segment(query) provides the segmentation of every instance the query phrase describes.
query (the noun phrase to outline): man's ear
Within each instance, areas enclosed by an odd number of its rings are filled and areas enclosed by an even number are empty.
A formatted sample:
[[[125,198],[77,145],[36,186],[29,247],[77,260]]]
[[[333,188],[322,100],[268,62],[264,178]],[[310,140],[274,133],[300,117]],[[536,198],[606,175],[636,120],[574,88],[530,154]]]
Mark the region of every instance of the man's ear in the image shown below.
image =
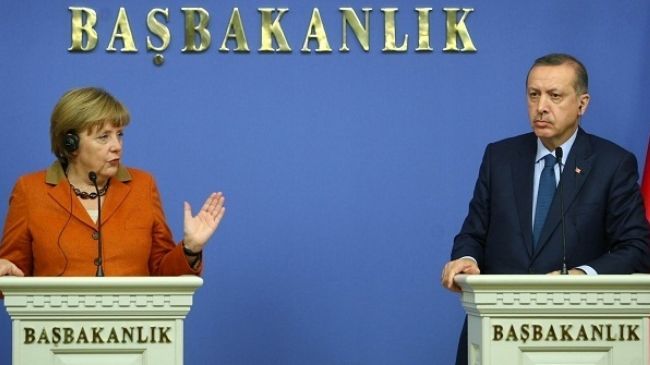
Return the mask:
[[[590,99],[590,95],[587,93],[580,95],[579,98],[578,115],[581,116],[585,113],[589,104]]]

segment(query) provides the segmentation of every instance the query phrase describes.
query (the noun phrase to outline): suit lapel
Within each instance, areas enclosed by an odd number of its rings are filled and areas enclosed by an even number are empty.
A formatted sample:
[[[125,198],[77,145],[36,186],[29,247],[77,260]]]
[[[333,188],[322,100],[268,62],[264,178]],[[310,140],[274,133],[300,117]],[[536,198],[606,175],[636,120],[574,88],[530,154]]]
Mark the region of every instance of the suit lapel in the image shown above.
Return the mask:
[[[561,176],[561,181],[563,193],[564,207],[564,215],[570,209],[576,197],[582,188],[590,172],[593,161],[593,157],[588,136],[582,129],[579,129],[576,139],[567,160]],[[539,251],[547,244],[552,234],[560,226],[562,211],[561,212],[560,189],[558,189],[549,210],[548,216],[541,234],[539,244]]]
[[[514,192],[519,220],[520,228],[524,238],[523,243],[528,254],[532,257],[532,204],[534,173],[534,167],[536,151],[536,139],[532,133],[531,138],[527,138],[519,155],[513,161],[511,165],[512,173],[512,185],[514,188]]]

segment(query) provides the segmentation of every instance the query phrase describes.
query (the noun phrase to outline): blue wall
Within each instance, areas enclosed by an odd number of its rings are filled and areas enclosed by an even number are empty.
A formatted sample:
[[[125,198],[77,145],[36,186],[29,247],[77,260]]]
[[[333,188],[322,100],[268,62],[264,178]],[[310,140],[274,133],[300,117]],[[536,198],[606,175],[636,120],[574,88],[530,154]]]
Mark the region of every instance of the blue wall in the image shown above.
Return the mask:
[[[206,251],[205,280],[186,323],[186,364],[451,364],[463,315],[458,297],[439,287],[439,275],[466,211],[484,147],[490,141],[529,131],[524,96],[524,79],[530,64],[538,56],[555,51],[572,53],[583,60],[590,73],[591,104],[582,124],[586,130],[609,138],[644,158],[650,132],[648,95],[650,55],[650,3],[643,0],[629,2],[584,0],[512,1],[404,0],[290,1],[77,1],[5,1],[0,9],[0,105],[4,141],[0,161],[0,197],[7,199],[18,175],[45,167],[52,161],[48,136],[50,110],[62,93],[72,87],[94,85],[105,87],[128,106],[134,118],[126,136],[125,163],[149,170],[157,177],[169,223],[178,239],[182,233],[182,200],[188,200],[197,208],[209,191],[222,190],[227,196],[227,216]],[[200,55],[182,54],[182,6],[203,6],[211,15],[212,48]],[[96,51],[86,54],[70,54],[70,6],[88,6],[98,11],[100,40]],[[371,7],[371,50],[366,54],[351,40],[351,53],[340,53],[341,23],[338,7]],[[294,52],[288,54],[259,54],[259,7],[288,7],[282,24]],[[163,67],[155,67],[145,45],[147,12],[153,7],[169,7],[172,42]],[[466,22],[478,53],[443,53],[445,31],[442,7],[474,7]],[[135,54],[105,53],[119,6],[126,6],[139,52]],[[334,53],[328,54],[300,53],[313,6],[320,9]],[[233,6],[240,9],[252,52],[244,54],[218,52]],[[383,54],[383,18],[380,7],[398,7],[398,34],[410,33],[408,53]],[[431,53],[415,53],[417,30],[415,7],[431,7]],[[0,315],[0,364],[10,362],[10,320]],[[0,204],[0,223],[6,214],[7,204]]]

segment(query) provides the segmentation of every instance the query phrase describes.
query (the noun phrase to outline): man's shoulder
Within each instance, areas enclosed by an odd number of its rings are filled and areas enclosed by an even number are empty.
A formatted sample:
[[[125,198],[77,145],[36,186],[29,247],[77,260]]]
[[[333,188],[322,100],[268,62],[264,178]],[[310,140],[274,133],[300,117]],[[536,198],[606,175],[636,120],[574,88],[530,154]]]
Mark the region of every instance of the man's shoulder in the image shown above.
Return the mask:
[[[617,144],[612,141],[598,136],[593,134],[589,134],[585,132],[583,134],[589,144],[593,152],[599,154],[599,155],[615,157],[619,158],[623,156],[632,155],[632,153],[621,146]]]
[[[490,145],[497,147],[505,146],[508,147],[516,145],[522,145],[522,144],[526,145],[531,143],[535,143],[536,137],[533,132],[528,132],[530,133],[526,133],[506,138],[490,143]]]
[[[510,137],[489,143],[486,149],[492,154],[508,154],[535,151],[536,147],[536,137],[533,132]]]

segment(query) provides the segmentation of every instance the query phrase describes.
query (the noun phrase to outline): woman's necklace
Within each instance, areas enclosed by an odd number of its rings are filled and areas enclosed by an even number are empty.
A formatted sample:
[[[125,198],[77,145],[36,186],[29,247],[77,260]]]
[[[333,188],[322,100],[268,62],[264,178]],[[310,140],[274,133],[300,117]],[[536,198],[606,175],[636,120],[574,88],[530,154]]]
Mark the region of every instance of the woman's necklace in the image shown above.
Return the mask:
[[[70,185],[74,191],[75,195],[84,200],[90,199],[91,200],[97,199],[98,197],[103,196],[107,193],[109,186],[110,179],[105,183],[107,184],[96,192],[86,193],[88,192],[82,191],[80,190],[70,183]]]

